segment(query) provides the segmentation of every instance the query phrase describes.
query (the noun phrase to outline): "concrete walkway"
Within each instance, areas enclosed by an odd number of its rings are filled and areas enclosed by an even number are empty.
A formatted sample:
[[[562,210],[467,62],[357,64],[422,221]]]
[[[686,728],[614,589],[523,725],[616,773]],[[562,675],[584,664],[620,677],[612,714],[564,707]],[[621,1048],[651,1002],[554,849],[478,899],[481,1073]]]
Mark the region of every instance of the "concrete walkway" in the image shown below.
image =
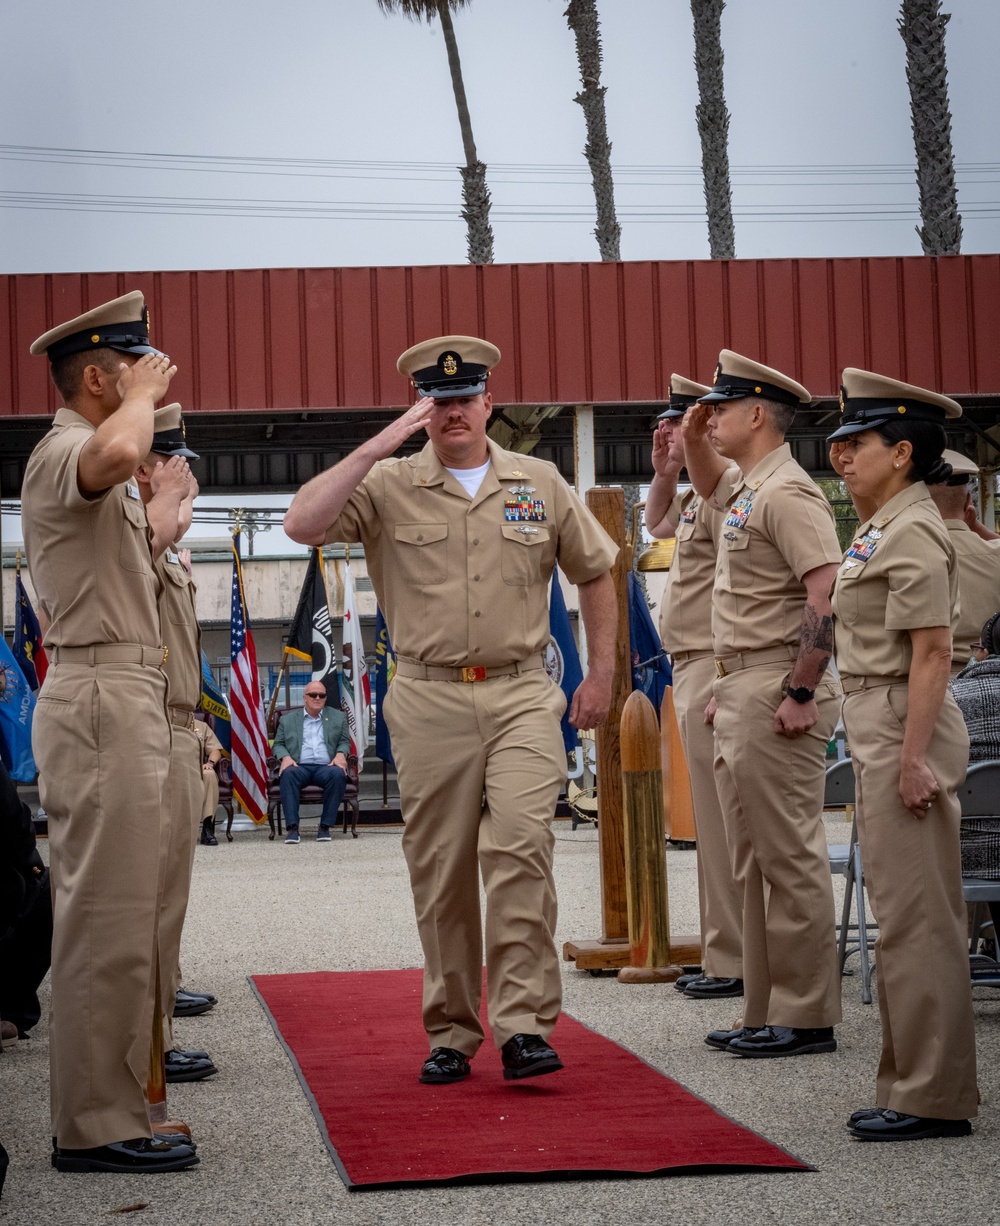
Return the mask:
[[[198,848],[184,952],[184,985],[217,993],[221,1003],[207,1016],[177,1021],[178,1043],[210,1050],[221,1072],[207,1082],[171,1087],[171,1109],[192,1124],[203,1162],[191,1172],[157,1176],[59,1175],[49,1165],[47,1025],[0,1058],[0,1134],[12,1157],[0,1220],[21,1226],[92,1226],[117,1209],[146,1202],[128,1221],[179,1226],[309,1226],[315,1222],[343,1226],[507,1226],[637,1226],[668,1221],[738,1226],[892,1222],[895,1226],[996,1221],[1000,1216],[994,1179],[1000,1129],[996,1108],[1000,1030],[1000,992],[978,988],[976,1006],[982,1113],[972,1139],[868,1146],[851,1141],[843,1126],[851,1110],[872,1103],[880,1031],[876,1006],[861,1006],[858,976],[844,980],[845,1017],[836,1054],[775,1061],[741,1061],[710,1049],[701,1042],[707,1030],[732,1023],[741,1002],[695,1003],[667,986],[626,986],[565,967],[565,1008],[578,1019],[630,1048],[723,1111],[819,1168],[816,1174],[756,1174],[348,1193],[333,1168],[292,1069],[245,980],[252,973],[408,967],[421,964],[398,829],[363,829],[356,841],[338,834],[331,843],[316,844],[306,815],[299,847],[268,842],[265,831],[241,831],[233,844]],[[561,939],[599,936],[597,833],[558,822],[556,859]],[[694,852],[669,850],[672,918],[675,931],[697,927]],[[342,1031],[328,1035],[330,1046],[354,1048],[363,1061],[365,1037]],[[838,820],[829,823],[830,840],[845,843],[848,829]],[[615,1147],[615,1119],[607,1119],[608,1146]],[[478,1060],[499,1058],[484,1046]]]

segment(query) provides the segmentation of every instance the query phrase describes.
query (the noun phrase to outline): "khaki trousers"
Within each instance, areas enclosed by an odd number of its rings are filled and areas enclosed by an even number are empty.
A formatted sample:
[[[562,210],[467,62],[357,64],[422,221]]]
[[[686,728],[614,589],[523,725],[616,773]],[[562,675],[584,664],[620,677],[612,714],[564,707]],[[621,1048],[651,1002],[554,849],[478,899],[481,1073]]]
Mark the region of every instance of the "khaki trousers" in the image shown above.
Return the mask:
[[[443,1045],[473,1055],[484,1038],[479,1016],[483,959],[478,872],[481,868],[486,897],[485,947],[489,1022],[497,1048],[517,1033],[551,1034],[561,1007],[561,975],[554,937],[557,907],[551,864],[553,840],[550,824],[567,768],[559,721],[566,704],[562,692],[540,671],[470,684],[394,678],[385,701],[385,715],[391,735],[405,825],[403,847],[409,870],[418,928],[425,958],[423,1020],[431,1048]]]
[[[969,741],[964,720],[950,693],[946,696],[925,758],[940,787],[939,797],[921,820],[904,808],[898,794],[900,760],[909,688],[904,684],[854,692],[844,700],[844,719],[850,741],[857,784],[857,814],[866,886],[879,929],[876,947],[878,996],[884,1038],[877,1080],[877,1105],[902,1113],[942,1119],[965,1119],[977,1115],[976,1051],[968,956],[967,913],[962,891],[959,841],[960,807],[955,794],[966,774]]]
[[[152,1029],[163,801],[172,738],[165,711],[166,679],[158,669],[136,665],[59,663],[49,670],[34,717],[33,746],[39,773],[40,797],[49,819],[50,863],[54,912],[50,1043],[52,1131],[60,1148],[85,1148],[151,1135],[145,1099]]]
[[[214,768],[210,771],[202,771],[202,799],[201,816],[202,820],[214,818],[219,804],[219,780]]]
[[[175,996],[181,982],[180,955],[181,936],[189,898],[195,851],[200,830],[203,793],[200,744],[195,734],[186,728],[174,726],[167,789],[164,801],[167,835],[162,874],[161,904],[159,922],[159,958],[164,1050],[173,1049],[172,1014]]]
[[[713,728],[704,722],[704,711],[711,698],[716,672],[713,657],[710,653],[703,657],[675,662],[673,666],[673,692],[674,706],[689,773],[695,821],[703,972],[708,976],[724,978],[742,978],[742,897],[733,874],[722,811],[720,806],[714,771],[715,739]]]
[[[835,940],[835,916],[827,846],[822,821],[826,746],[836,724],[840,703],[839,685],[825,677],[817,688],[818,723],[808,734],[793,740],[775,733],[772,719],[782,699],[790,668],[788,662],[747,668],[715,680],[716,782],[724,816],[734,874],[743,892],[744,1026],[770,1025],[806,1028],[829,1027],[841,1020],[840,979]]]

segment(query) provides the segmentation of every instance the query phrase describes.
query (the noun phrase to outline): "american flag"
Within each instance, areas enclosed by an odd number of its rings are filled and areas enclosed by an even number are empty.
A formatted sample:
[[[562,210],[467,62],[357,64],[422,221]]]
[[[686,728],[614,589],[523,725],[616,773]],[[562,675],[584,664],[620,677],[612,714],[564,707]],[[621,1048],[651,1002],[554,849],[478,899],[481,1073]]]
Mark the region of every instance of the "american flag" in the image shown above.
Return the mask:
[[[233,789],[246,813],[257,823],[264,823],[267,815],[267,759],[270,752],[262,706],[255,648],[245,606],[240,557],[240,534],[238,530],[233,537],[233,568],[231,614],[231,676],[229,697],[231,716],[231,750]]]
[[[351,752],[357,756],[359,774],[363,768],[363,760],[367,745],[371,702],[370,683],[356,603],[354,587],[349,562],[344,563],[344,587],[341,706],[346,718],[351,744]]]

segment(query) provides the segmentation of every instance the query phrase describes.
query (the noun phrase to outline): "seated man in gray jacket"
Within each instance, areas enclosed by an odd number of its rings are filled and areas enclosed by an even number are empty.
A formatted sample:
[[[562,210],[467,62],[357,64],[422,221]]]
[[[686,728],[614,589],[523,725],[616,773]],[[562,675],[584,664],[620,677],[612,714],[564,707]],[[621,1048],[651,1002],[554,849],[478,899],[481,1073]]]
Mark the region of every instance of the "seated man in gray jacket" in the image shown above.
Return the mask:
[[[351,746],[345,717],[342,712],[326,705],[326,689],[322,681],[312,679],[305,688],[305,710],[292,712],[281,718],[273,745],[273,753],[280,761],[280,795],[286,826],[286,844],[299,844],[299,794],[304,785],[313,784],[323,788],[324,798],[317,840],[330,841],[330,827],[335,824],[346,786],[347,753]]]

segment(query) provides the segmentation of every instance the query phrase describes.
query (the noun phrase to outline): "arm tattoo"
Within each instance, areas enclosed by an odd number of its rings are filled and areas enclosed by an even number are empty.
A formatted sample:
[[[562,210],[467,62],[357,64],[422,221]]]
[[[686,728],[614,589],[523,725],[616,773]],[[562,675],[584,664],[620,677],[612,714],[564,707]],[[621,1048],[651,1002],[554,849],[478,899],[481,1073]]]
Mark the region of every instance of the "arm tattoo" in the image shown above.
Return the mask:
[[[816,670],[817,679],[822,676],[828,665],[834,646],[832,617],[828,615],[819,616],[814,608],[808,603],[804,606],[799,655],[800,660],[815,653],[822,653],[820,657],[811,661]]]

